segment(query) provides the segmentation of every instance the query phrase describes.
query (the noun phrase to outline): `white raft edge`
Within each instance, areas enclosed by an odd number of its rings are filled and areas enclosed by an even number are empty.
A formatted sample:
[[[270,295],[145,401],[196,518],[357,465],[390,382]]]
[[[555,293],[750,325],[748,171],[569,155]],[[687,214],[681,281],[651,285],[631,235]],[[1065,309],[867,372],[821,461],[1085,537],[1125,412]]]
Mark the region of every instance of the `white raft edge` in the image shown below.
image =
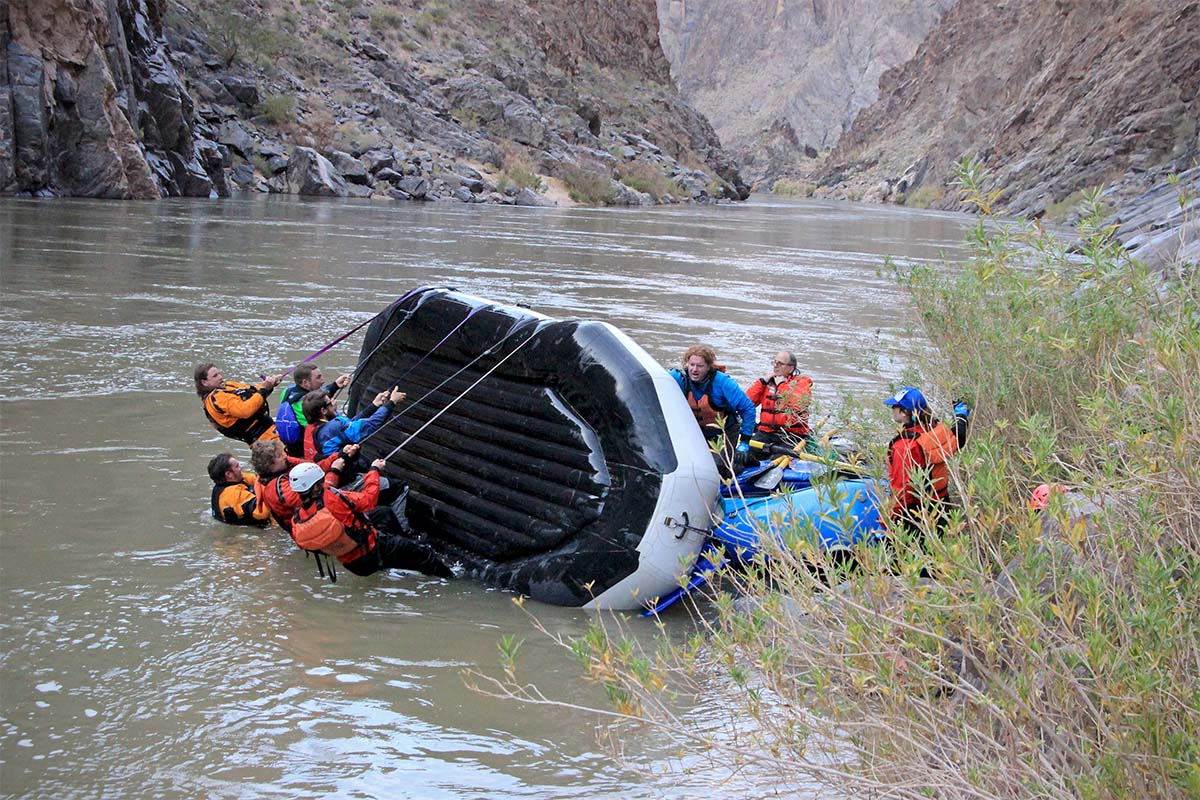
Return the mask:
[[[712,521],[716,500],[719,495],[720,478],[707,443],[675,379],[639,345],[617,328],[601,322],[620,340],[652,377],[678,464],[676,471],[663,476],[660,494],[651,520],[638,545],[639,563],[636,570],[582,607],[591,610],[635,610],[678,588],[682,579],[691,573],[706,536]],[[678,522],[686,521],[697,530],[668,526],[668,519]]]

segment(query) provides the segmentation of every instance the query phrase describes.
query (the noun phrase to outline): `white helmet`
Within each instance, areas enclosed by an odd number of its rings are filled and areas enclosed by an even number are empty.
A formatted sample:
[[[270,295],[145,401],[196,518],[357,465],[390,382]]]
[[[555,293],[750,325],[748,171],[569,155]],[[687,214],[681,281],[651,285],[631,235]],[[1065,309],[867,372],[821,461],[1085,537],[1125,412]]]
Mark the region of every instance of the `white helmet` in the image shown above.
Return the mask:
[[[305,462],[294,467],[289,474],[289,479],[292,489],[299,493],[303,493],[325,478],[325,472],[317,464],[310,462]]]

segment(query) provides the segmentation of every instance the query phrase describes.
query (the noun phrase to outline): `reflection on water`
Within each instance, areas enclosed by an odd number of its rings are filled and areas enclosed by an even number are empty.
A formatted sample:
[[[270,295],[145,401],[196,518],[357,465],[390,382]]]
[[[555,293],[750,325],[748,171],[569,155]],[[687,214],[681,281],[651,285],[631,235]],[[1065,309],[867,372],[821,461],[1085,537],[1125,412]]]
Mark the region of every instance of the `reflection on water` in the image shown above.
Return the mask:
[[[828,203],[753,203],[733,207],[624,210],[548,210],[270,200],[138,203],[0,201],[0,353],[7,379],[0,415],[3,533],[0,691],[0,787],[6,795],[52,797],[579,797],[681,797],[698,791],[685,780],[651,781],[613,763],[595,742],[596,719],[560,708],[527,708],[466,692],[460,670],[498,664],[494,643],[507,632],[527,639],[521,663],[548,694],[578,704],[602,703],[599,691],[580,682],[574,662],[531,631],[528,619],[501,592],[398,573],[328,585],[276,530],[259,533],[220,526],[208,517],[207,458],[231,446],[208,429],[190,391],[190,365],[212,357],[230,377],[247,377],[289,366],[418,285],[443,285],[559,316],[586,316],[614,323],[666,364],[694,341],[708,341],[743,385],[759,374],[776,349],[795,348],[819,398],[832,399],[840,387],[871,391],[881,384],[851,353],[865,343],[895,347],[900,296],[878,272],[884,254],[906,261],[956,257],[963,224],[958,217]],[[669,772],[670,754],[650,732],[630,731],[624,747],[633,765]],[[580,632],[588,618],[578,611],[538,607],[538,616],[556,631]],[[352,369],[358,338],[321,361],[327,375]]]

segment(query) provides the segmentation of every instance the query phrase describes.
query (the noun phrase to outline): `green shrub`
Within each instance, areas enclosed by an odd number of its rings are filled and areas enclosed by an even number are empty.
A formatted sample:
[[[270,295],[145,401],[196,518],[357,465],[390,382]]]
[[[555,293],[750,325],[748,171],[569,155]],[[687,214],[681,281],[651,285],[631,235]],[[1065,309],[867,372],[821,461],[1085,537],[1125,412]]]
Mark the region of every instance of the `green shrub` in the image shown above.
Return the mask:
[[[282,125],[294,119],[295,98],[291,95],[268,95],[261,104],[261,113],[274,125]]]
[[[784,196],[797,196],[810,197],[816,189],[815,185],[795,179],[787,178],[779,178],[772,185],[771,192],[777,195]]]
[[[618,174],[620,181],[636,191],[647,193],[657,202],[669,194],[678,199],[685,195],[684,189],[652,165],[645,162],[635,161],[618,167]]]
[[[611,204],[617,195],[612,180],[606,172],[598,166],[581,165],[566,167],[561,176],[568,190],[569,197],[575,202],[584,205],[599,206]]]
[[[608,693],[612,723],[650,724],[682,745],[681,756],[704,752],[709,762],[760,780],[764,794],[816,794],[813,784],[861,796],[1009,798],[1196,798],[1200,788],[1200,516],[1200,272],[1190,267],[1151,271],[1128,257],[1104,225],[1097,192],[1086,197],[1078,250],[1034,224],[1005,224],[991,215],[999,192],[989,188],[979,162],[967,161],[957,171],[965,201],[981,213],[969,236],[973,256],[953,269],[892,265],[897,282],[914,298],[914,315],[934,348],[911,351],[930,397],[974,399],[971,440],[951,465],[956,504],[944,532],[923,521],[924,545],[893,535],[889,548],[860,548],[856,570],[831,562],[802,526],[767,537],[767,554],[742,571],[720,570],[705,609],[693,609],[694,634],[684,635],[687,615],[675,615],[651,637],[620,618],[597,617],[585,636],[556,639]],[[516,671],[515,652],[489,690],[533,702],[546,702]],[[1028,509],[1030,489],[1050,480],[1075,490],[1039,513]],[[882,418],[845,415],[842,427],[875,431],[878,460],[887,434]],[[703,697],[705,714],[680,714],[681,701]],[[1073,513],[1073,504],[1091,502],[1093,514]]]
[[[369,25],[373,30],[381,32],[400,28],[404,20],[404,14],[398,9],[386,6],[381,6],[371,10],[369,17]]]
[[[932,207],[942,201],[944,197],[944,192],[940,186],[924,185],[905,195],[905,200],[904,205],[910,207],[923,209]]]

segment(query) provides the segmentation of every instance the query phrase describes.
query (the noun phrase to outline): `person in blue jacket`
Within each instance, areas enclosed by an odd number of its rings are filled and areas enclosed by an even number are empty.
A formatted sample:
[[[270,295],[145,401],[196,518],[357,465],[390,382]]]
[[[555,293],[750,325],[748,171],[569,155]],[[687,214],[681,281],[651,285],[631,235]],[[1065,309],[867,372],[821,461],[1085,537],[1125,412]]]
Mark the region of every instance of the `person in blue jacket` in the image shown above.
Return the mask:
[[[385,424],[397,404],[407,396],[394,387],[391,391],[380,392],[373,401],[374,409],[369,409],[353,419],[337,414],[334,402],[324,390],[310,391],[302,400],[303,413],[309,424],[305,432],[305,458],[321,458],[337,451],[344,445],[362,442]]]
[[[289,456],[300,458],[303,454],[304,430],[307,426],[307,419],[303,411],[302,402],[305,395],[311,391],[324,390],[330,398],[334,398],[340,390],[349,384],[351,376],[347,374],[340,375],[333,381],[323,384],[323,373],[317,365],[310,362],[306,362],[296,367],[293,372],[294,384],[285,391],[280,402],[290,404],[300,429],[299,439],[285,447]]]
[[[755,406],[743,390],[716,363],[715,351],[707,345],[693,345],[684,354],[681,368],[669,371],[677,382],[706,438],[713,439],[725,433],[723,457],[718,458],[718,466],[723,475],[728,475],[730,470],[737,471],[745,464],[756,422]],[[723,426],[719,421],[721,416],[725,417]]]

